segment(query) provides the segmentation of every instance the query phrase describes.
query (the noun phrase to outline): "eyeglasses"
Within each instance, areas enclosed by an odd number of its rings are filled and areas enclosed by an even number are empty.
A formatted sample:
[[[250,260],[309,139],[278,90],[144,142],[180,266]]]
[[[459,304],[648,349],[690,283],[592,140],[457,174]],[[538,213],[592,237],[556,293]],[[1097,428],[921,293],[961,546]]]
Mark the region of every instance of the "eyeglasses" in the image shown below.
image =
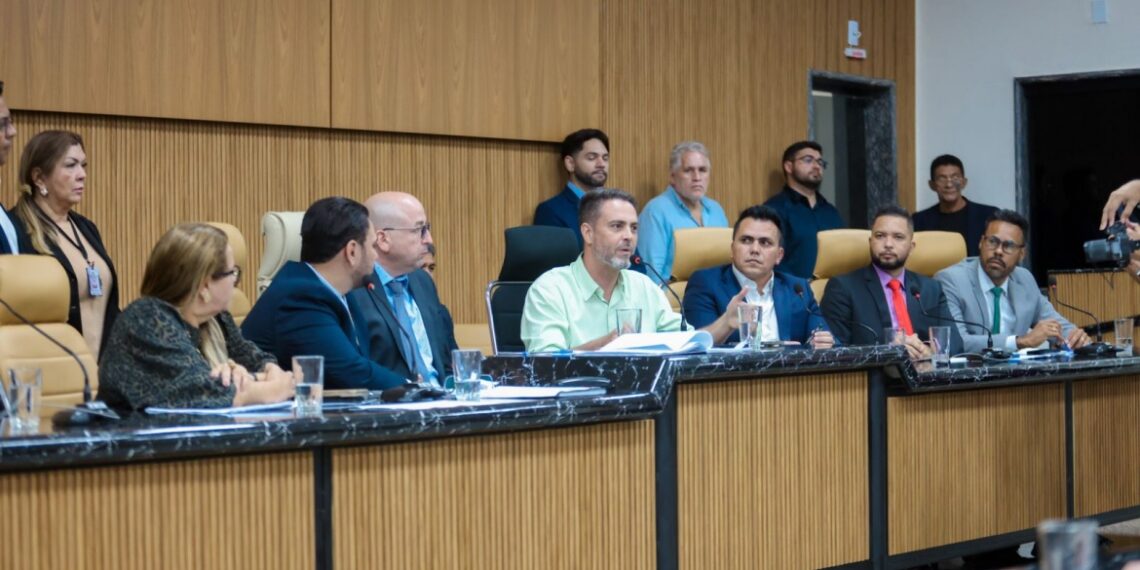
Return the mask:
[[[431,228],[431,223],[425,223],[424,225],[407,228],[394,228],[390,227],[386,228],[382,228],[382,231],[404,231],[419,232],[421,240],[426,238]]]
[[[1011,254],[1016,253],[1022,248],[1024,247],[1024,244],[1019,244],[1011,240],[1002,240],[995,236],[984,236],[982,242],[985,247],[990,250],[995,250],[1000,248],[1003,253]]]
[[[233,269],[226,271],[215,273],[212,277],[216,280],[231,276],[235,277],[234,278],[235,285],[239,283],[241,275],[241,270],[240,266],[235,265]]]
[[[962,183],[964,179],[960,176],[956,175],[950,176],[943,176],[945,175],[935,177],[935,183],[940,184],[952,183],[957,184]]]
[[[809,167],[815,164],[819,165],[821,169],[826,170],[829,163],[825,159],[821,158],[817,158],[813,156],[807,155],[796,159]]]

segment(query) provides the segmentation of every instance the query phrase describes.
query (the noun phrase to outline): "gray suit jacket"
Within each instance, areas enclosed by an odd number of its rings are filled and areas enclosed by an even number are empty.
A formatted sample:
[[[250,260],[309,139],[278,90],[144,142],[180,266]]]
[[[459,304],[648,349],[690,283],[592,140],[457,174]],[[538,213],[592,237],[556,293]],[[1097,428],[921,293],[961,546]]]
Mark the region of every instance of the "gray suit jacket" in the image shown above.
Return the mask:
[[[956,319],[985,325],[989,323],[987,307],[992,306],[992,296],[982,290],[978,283],[979,257],[970,257],[937,273],[934,278],[942,283],[943,290],[947,296],[951,315]],[[994,348],[1004,348],[1009,336],[1019,336],[1025,334],[1040,321],[1053,318],[1062,324],[1063,334],[1067,336],[1075,326],[1059,314],[1046,297],[1042,295],[1030,271],[1018,266],[1006,281],[1015,318],[1014,335],[997,334],[993,335]],[[977,352],[987,347],[987,332],[982,326],[956,324],[963,339],[966,352]]]

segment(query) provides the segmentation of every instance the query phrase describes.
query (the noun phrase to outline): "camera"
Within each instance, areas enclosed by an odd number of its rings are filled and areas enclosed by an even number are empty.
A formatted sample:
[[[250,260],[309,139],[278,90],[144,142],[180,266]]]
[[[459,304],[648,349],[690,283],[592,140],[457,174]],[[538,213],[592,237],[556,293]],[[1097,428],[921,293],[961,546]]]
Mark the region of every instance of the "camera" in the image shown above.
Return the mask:
[[[1129,240],[1124,223],[1116,222],[1105,230],[1107,235],[1105,239],[1087,241],[1083,244],[1086,262],[1093,263],[1113,262],[1120,267],[1127,266],[1132,252],[1140,248],[1140,242]]]

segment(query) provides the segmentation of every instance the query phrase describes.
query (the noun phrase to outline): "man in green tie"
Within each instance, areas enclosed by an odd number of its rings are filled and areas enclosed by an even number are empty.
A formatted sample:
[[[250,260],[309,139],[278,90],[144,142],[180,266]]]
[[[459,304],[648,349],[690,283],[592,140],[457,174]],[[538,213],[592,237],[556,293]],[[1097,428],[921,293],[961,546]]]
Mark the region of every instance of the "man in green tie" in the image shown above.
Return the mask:
[[[1074,349],[1090,343],[1088,335],[1059,314],[1046,297],[1042,295],[1031,273],[1019,265],[1025,255],[1028,220],[1018,213],[1010,210],[998,210],[988,217],[985,234],[980,238],[980,257],[970,257],[938,273],[935,277],[940,282],[948,299],[951,315],[958,320],[970,322],[976,325],[957,324],[967,352],[977,352],[987,347],[988,339],[992,333],[994,348],[1003,348],[1010,351],[1041,346],[1047,342],[1066,343]]]

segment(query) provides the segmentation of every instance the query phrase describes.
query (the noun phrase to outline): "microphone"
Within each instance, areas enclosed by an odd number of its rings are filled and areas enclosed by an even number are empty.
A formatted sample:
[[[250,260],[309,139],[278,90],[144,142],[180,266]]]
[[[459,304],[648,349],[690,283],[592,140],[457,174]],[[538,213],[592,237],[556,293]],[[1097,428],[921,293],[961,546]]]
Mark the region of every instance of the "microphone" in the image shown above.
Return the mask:
[[[987,347],[981,351],[982,358],[993,360],[1008,360],[1012,358],[1012,354],[1001,348],[994,348],[992,329],[980,323],[938,315],[927,313],[921,302],[921,295],[917,285],[912,285],[909,289],[910,294],[918,301],[918,306],[920,310],[921,314],[929,318],[946,321],[978,327],[986,331],[987,337]]]
[[[879,335],[872,327],[862,322],[855,320],[836,317],[836,320],[838,320],[849,325],[856,325],[862,327],[870,332],[872,338],[878,339]],[[795,283],[793,287],[795,294],[805,301],[805,306],[811,311],[806,302],[804,287],[799,283]],[[817,309],[811,313],[818,316],[827,320],[828,318]]]
[[[1073,350],[1074,354],[1082,356],[1109,357],[1116,357],[1116,352],[1115,347],[1103,342],[1100,327],[1101,321],[1089,311],[1065,303],[1058,298],[1057,285],[1057,281],[1055,276],[1051,275],[1048,278],[1048,285],[1053,297],[1053,301],[1062,306],[1078,312],[1090,317],[1096,325],[1096,342],[1090,344]]]
[[[689,329],[685,319],[682,301],[675,291],[669,286],[669,282],[663,278],[661,274],[650,264],[644,263],[641,256],[634,254],[629,261],[633,264],[644,264],[662,284],[677,302],[681,319],[680,331],[685,331]]]
[[[48,334],[17,311],[7,302],[0,297],[0,304],[23,323],[61,349],[77,363],[83,376],[82,404],[72,409],[63,410],[55,414],[52,419],[52,423],[59,426],[80,425],[91,423],[95,416],[110,419],[117,420],[121,418],[103,402],[93,401],[88,371],[78,356],[70,349]]]

